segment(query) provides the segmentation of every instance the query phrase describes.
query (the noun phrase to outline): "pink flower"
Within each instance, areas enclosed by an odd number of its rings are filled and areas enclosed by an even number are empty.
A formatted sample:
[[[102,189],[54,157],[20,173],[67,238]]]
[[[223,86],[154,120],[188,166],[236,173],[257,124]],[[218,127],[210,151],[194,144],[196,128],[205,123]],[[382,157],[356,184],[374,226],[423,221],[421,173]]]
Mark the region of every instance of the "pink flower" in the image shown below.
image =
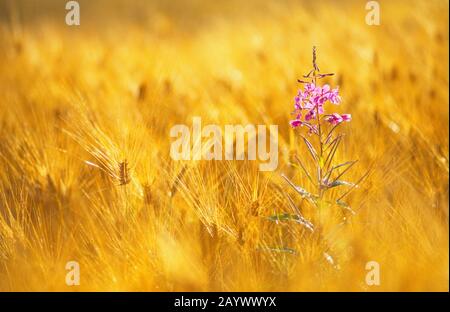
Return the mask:
[[[295,103],[294,104],[295,109],[297,110],[301,110],[303,108],[302,105],[302,101],[303,101],[301,97],[300,96],[296,96],[294,99]]]
[[[338,88],[333,89],[327,84],[322,86],[318,86],[313,83],[305,83],[303,90],[299,90],[297,95],[294,99],[294,113],[297,117],[289,123],[295,128],[299,126],[311,126],[310,121],[319,117],[325,113],[325,106],[327,102],[334,104],[339,104],[341,101]],[[327,115],[326,120],[335,125],[345,121],[351,121],[351,115],[347,114],[340,115],[336,113],[335,114]],[[306,110],[306,114],[302,112]],[[310,128],[313,132],[315,130]]]
[[[294,119],[296,120],[291,120],[290,123],[291,127],[296,128],[303,125],[303,122],[299,119]]]
[[[341,102],[341,98],[338,93],[338,88],[334,88],[329,94],[328,98],[331,103],[335,104],[339,104]]]
[[[316,117],[316,113],[314,109],[311,109],[305,116],[305,120],[308,121],[309,121],[315,118]]]
[[[351,114],[342,114],[341,116],[343,119],[343,121],[347,122],[351,121],[352,117],[351,118]]]
[[[332,124],[335,125],[339,124],[343,122],[347,122],[351,121],[351,115],[349,114],[343,114],[341,115],[337,113],[333,113],[332,115],[327,116],[326,120]]]
[[[325,94],[329,92],[331,88],[330,87],[328,84],[325,84],[322,88],[322,94]]]
[[[316,88],[314,84],[312,83],[308,83],[306,84],[304,89],[307,94],[309,94],[315,90]]]

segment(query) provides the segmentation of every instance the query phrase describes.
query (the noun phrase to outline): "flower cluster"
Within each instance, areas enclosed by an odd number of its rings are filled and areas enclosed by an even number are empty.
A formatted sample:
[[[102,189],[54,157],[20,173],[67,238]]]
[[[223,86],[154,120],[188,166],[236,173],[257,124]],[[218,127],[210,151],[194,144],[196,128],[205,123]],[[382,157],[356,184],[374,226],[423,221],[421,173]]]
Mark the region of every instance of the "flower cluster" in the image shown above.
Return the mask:
[[[338,105],[341,101],[338,88],[331,89],[329,85],[318,86],[313,83],[306,83],[304,89],[305,90],[300,90],[295,98],[295,112],[294,110],[295,119],[290,121],[290,125],[295,128],[303,125],[309,128],[311,132],[316,132],[316,125],[309,122],[316,119],[322,115],[324,116],[325,120],[334,125],[336,125],[344,121],[351,121],[351,114],[346,114],[340,115],[336,113],[329,115],[325,115],[324,105],[328,101],[333,104]]]

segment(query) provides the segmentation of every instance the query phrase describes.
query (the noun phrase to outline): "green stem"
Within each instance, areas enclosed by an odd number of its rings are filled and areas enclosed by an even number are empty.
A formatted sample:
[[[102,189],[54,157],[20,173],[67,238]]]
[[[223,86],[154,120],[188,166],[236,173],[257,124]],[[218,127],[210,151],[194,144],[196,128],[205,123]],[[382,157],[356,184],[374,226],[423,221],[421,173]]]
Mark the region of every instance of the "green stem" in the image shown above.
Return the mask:
[[[322,134],[320,121],[319,110],[318,104],[316,107],[316,116],[318,136],[319,146],[319,158],[317,163],[318,179],[318,193],[319,199],[322,199],[323,195],[323,190],[321,186],[322,184],[322,171],[323,171],[321,163],[323,156],[323,149]],[[314,66],[313,76],[314,86],[316,86],[317,79],[316,78],[316,66]]]

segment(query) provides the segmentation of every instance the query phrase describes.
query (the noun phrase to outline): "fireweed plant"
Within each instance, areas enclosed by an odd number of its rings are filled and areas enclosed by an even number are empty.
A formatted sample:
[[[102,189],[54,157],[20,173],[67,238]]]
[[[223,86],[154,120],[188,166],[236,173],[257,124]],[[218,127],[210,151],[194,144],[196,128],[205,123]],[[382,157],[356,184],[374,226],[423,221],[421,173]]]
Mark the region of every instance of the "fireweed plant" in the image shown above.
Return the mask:
[[[343,199],[364,179],[365,175],[356,183],[344,181],[344,176],[357,160],[336,163],[335,157],[344,135],[338,131],[343,124],[350,122],[352,118],[350,114],[340,114],[333,112],[327,112],[335,105],[339,105],[341,101],[338,88],[332,88],[327,84],[320,85],[319,80],[335,74],[331,73],[321,73],[316,62],[316,48],[313,47],[313,69],[297,81],[303,85],[294,99],[294,119],[290,121],[291,127],[298,131],[301,138],[310,154],[312,163],[308,168],[315,168],[315,173],[308,171],[304,163],[299,157],[295,155],[296,164],[292,164],[304,173],[314,187],[314,191],[309,191],[291,181],[286,175],[282,174],[282,178],[301,196],[302,202],[306,200],[311,205],[316,216],[314,223],[304,218],[291,197],[287,194],[288,199],[297,214],[284,216],[290,219],[294,219],[320,238],[325,245],[324,257],[328,262],[337,267],[336,259],[331,256],[323,233],[323,227],[325,210],[337,207],[341,210],[340,224],[347,222],[347,217],[355,213]],[[346,188],[341,193],[329,191],[338,187]]]

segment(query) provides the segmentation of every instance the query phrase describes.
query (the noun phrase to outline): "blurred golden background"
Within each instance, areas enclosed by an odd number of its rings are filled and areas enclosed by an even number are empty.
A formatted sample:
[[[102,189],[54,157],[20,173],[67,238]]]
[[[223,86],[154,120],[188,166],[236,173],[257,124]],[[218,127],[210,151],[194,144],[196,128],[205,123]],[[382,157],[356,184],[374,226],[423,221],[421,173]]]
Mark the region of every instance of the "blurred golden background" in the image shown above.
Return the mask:
[[[448,89],[448,1],[380,1],[381,25],[372,27],[365,23],[366,1],[142,1],[80,1],[81,26],[66,26],[65,1],[0,1],[0,291],[244,291],[448,291],[449,266],[448,233],[449,132]],[[300,199],[279,176],[283,173],[305,188],[311,187],[304,174],[290,165],[292,154],[307,157],[301,141],[289,125],[299,78],[311,69],[311,48],[316,45],[320,70],[336,74],[327,81],[340,89],[343,101],[339,109],[352,114],[353,121],[345,126],[346,138],[337,158],[360,160],[349,175],[354,181],[371,166],[371,174],[347,199],[356,214],[344,225],[324,229],[323,236],[308,235],[295,221],[274,222],[267,217],[291,211],[284,193],[289,193],[300,205]],[[254,161],[214,161],[180,162],[171,160],[169,129],[177,123],[191,125],[193,116],[201,116],[204,124],[279,124],[279,166],[275,172],[259,172]],[[381,285],[367,286],[365,264],[371,260],[380,263]],[[66,262],[79,261],[81,285],[66,286]],[[127,164],[126,183],[121,183],[121,168]],[[315,219],[315,211],[304,210],[305,217]],[[333,257],[333,265],[323,256],[325,252]]]

